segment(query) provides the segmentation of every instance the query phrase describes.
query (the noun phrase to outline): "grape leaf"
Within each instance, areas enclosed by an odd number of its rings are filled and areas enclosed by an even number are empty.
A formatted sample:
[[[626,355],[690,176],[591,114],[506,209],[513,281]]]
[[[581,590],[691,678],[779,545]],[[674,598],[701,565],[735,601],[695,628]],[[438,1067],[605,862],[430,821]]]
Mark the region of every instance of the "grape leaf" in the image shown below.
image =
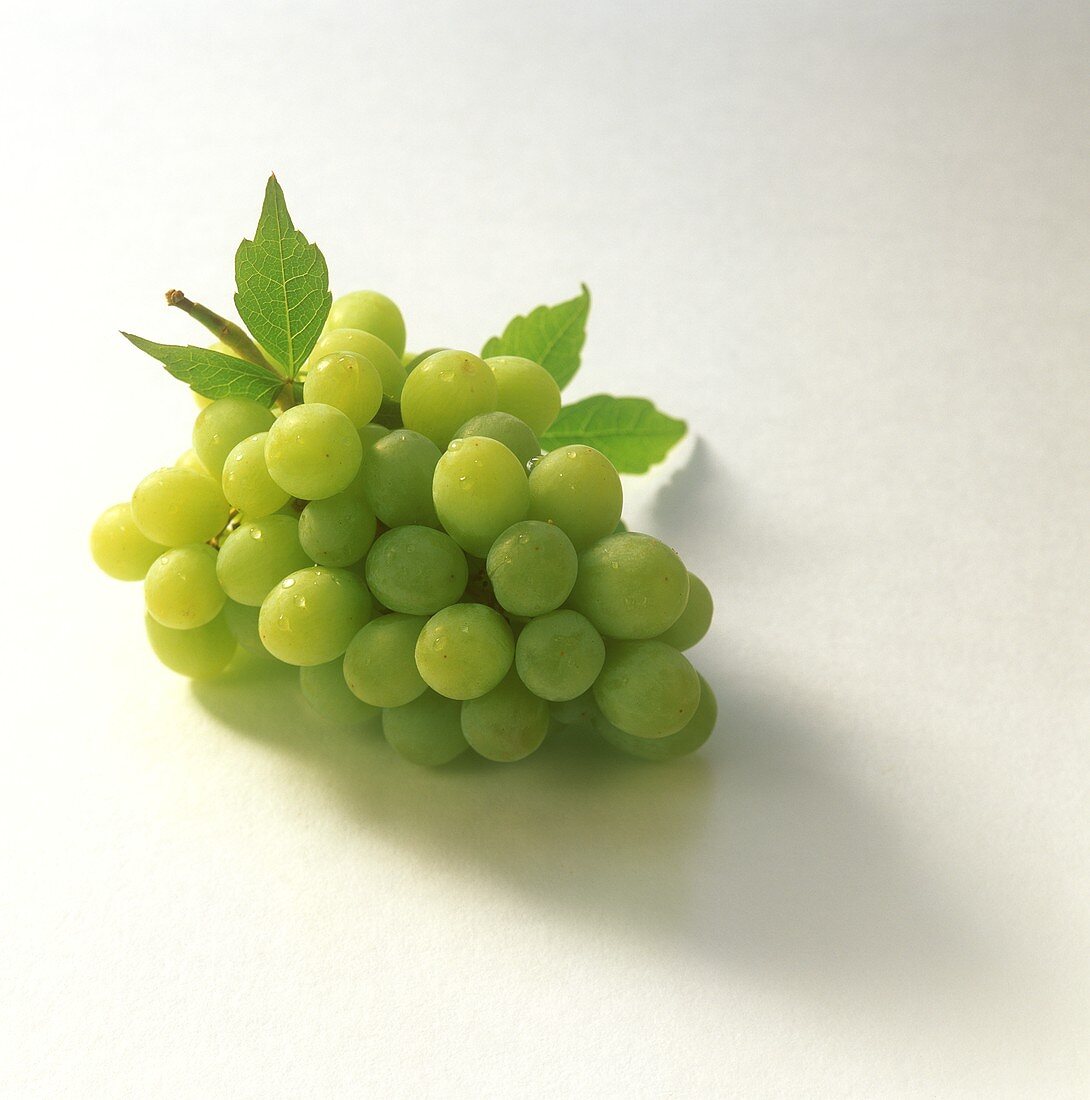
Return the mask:
[[[270,176],[254,240],[243,240],[236,253],[235,264],[237,291],[235,302],[239,314],[261,347],[283,367],[289,377],[294,378],[320,335],[332,302],[328,284],[328,269],[322,252],[293,226],[281,188],[275,176]]]
[[[581,293],[577,297],[554,306],[539,306],[525,316],[517,316],[510,321],[501,336],[489,338],[482,351],[482,358],[504,355],[520,356],[538,363],[550,373],[561,388],[565,387],[579,369],[581,352],[585,339],[585,329],[590,307],[590,293],[586,285],[582,285]]]
[[[199,394],[214,399],[231,396],[249,398],[267,406],[272,404],[284,384],[283,380],[268,370],[242,359],[205,348],[159,344],[128,333],[122,333],[131,343],[162,363],[170,374],[186,383]]]
[[[644,473],[654,464],[663,460],[668,452],[684,435],[687,429],[686,423],[662,413],[647,398],[617,397],[605,394],[592,396],[562,408],[555,422],[540,439],[545,450],[573,444],[588,445],[602,452],[623,473]]]

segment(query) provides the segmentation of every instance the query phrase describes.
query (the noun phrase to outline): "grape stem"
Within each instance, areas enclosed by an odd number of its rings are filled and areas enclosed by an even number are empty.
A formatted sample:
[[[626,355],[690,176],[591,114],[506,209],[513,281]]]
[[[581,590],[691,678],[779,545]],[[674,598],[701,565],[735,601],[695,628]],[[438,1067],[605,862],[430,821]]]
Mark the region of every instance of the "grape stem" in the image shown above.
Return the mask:
[[[241,327],[214,312],[202,304],[191,301],[181,290],[171,289],[165,295],[168,306],[176,307],[191,316],[244,359],[269,371],[286,382],[284,377],[269,361]]]

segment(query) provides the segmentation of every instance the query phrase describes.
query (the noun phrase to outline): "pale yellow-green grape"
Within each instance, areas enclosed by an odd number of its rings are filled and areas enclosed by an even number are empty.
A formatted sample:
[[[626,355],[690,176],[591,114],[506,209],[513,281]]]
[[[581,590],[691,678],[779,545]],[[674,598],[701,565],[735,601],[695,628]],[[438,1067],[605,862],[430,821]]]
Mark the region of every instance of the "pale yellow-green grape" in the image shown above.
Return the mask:
[[[415,764],[434,767],[447,763],[463,753],[468,747],[461,729],[461,703],[426,689],[421,695],[405,705],[384,710],[382,716],[383,733],[390,746],[404,758]]]
[[[623,731],[634,736],[650,738],[666,737],[681,730],[693,717],[700,699],[700,681],[690,662],[676,649],[656,640],[613,642],[608,646],[604,667],[593,688],[595,699],[604,717]]]
[[[550,706],[550,712],[553,719],[560,724],[568,726],[592,726],[596,718],[600,716],[600,712],[594,699],[592,691],[588,690],[574,699],[552,702]]]
[[[304,551],[316,564],[335,567],[346,567],[362,560],[374,541],[376,530],[376,518],[369,505],[351,492],[343,492],[331,497],[310,502],[299,516],[299,540]]]
[[[91,530],[90,545],[92,556],[97,566],[108,575],[118,580],[135,581],[143,579],[152,563],[165,551],[166,547],[151,541],[140,531],[133,520],[131,503],[123,502],[106,509],[95,522]]]
[[[174,465],[177,467],[190,469],[198,473],[207,474],[208,472],[193,449],[188,449],[179,456]]]
[[[260,518],[278,511],[292,498],[271,479],[265,460],[265,449],[268,432],[251,435],[237,444],[228,455],[223,467],[222,486],[225,497],[233,507],[250,519]]]
[[[158,659],[172,671],[191,678],[207,678],[217,675],[227,667],[236,651],[236,642],[222,614],[203,626],[185,630],[174,630],[159,623],[149,614],[145,616],[146,631],[151,646]]]
[[[366,495],[378,518],[389,527],[408,525],[440,526],[432,496],[432,484],[435,468],[440,458],[440,451],[430,439],[416,432],[400,429],[389,433],[374,442],[362,457],[360,474]]]
[[[305,404],[287,409],[269,430],[265,446],[265,461],[273,481],[292,496],[309,500],[322,499],[343,491],[351,484],[358,471],[362,454],[362,443],[356,427],[342,411],[325,404]]]
[[[619,475],[610,461],[597,450],[583,445],[569,445],[552,451],[534,465],[529,477],[530,497],[529,518],[554,523],[567,533],[577,551],[581,552],[597,540],[613,532],[621,515],[622,489]]]
[[[561,395],[557,383],[544,368],[528,359],[512,356],[499,356],[486,360],[497,382],[498,394],[497,409],[510,413],[526,422],[538,437],[546,432],[555,420],[561,408]]]
[[[270,591],[285,577],[310,564],[310,560],[300,545],[298,521],[291,515],[276,514],[255,520],[243,522],[226,538],[218,553],[216,569],[220,585],[232,600],[250,606],[260,606]]]
[[[272,655],[289,664],[310,666],[327,663],[341,656],[351,640],[372,616],[372,601],[365,585],[358,577],[344,570],[315,566],[297,571],[285,578],[270,592],[263,602],[259,618],[259,631],[262,642]]]
[[[369,423],[381,405],[383,396],[381,378],[370,360],[355,352],[341,352],[327,355],[315,362],[309,369],[303,388],[304,402],[308,404],[325,404],[340,409],[358,429]]]
[[[495,439],[514,453],[524,467],[541,453],[541,446],[536,436],[525,422],[507,412],[496,411],[472,417],[461,426],[456,433],[456,438],[479,436]]]
[[[486,570],[496,598],[503,609],[514,615],[525,617],[542,615],[559,607],[568,597],[577,578],[578,557],[568,537],[557,526],[529,520],[513,524],[497,538],[488,553]]]
[[[193,448],[209,473],[217,478],[221,476],[225,460],[232,449],[246,437],[269,430],[275,420],[269,409],[250,399],[238,397],[226,397],[214,401],[199,414],[193,428]]]
[[[498,686],[511,667],[514,656],[514,640],[510,626],[498,612],[481,604],[455,604],[440,611],[431,617],[418,638],[415,651],[417,667],[429,687],[448,698],[465,700],[478,697]]]
[[[394,611],[414,615],[430,615],[460,599],[468,582],[468,568],[464,553],[447,534],[427,527],[410,525],[395,528],[382,534],[375,542],[366,559],[365,574],[368,587],[380,604]]]
[[[718,713],[715,696],[705,680],[698,676],[700,687],[700,700],[693,716],[681,730],[674,734],[659,738],[650,738],[634,736],[619,729],[600,714],[595,718],[594,727],[603,738],[615,747],[631,755],[653,761],[663,761],[687,755],[697,750],[708,740],[716,725]]]
[[[685,607],[678,619],[664,632],[658,636],[658,640],[662,641],[680,650],[686,650],[699,642],[706,635],[711,623],[714,609],[712,596],[706,585],[694,574],[689,572],[689,592]]]
[[[426,686],[415,664],[415,645],[427,620],[423,617],[389,613],[374,619],[365,625],[350,642],[343,660],[343,676],[350,690],[363,701],[377,707],[389,708],[402,706],[425,692]]]
[[[399,400],[405,380],[406,373],[399,356],[381,339],[370,333],[358,329],[340,328],[327,330],[316,343],[307,360],[306,373],[320,360],[328,355],[344,352],[354,352],[369,360],[378,372],[381,379],[383,392],[386,397],[395,402]]]
[[[327,721],[339,725],[360,727],[375,723],[381,716],[380,710],[359,699],[349,690],[342,672],[342,662],[337,659],[325,664],[299,667],[299,681],[302,694],[311,707]]]
[[[362,451],[360,466],[355,477],[345,491],[367,500],[365,476],[365,471],[371,447],[380,439],[389,434],[391,429],[375,422],[362,426],[358,431],[361,442]]]
[[[516,643],[516,667],[521,680],[532,693],[548,701],[562,701],[576,698],[591,688],[603,668],[606,650],[602,638],[585,617],[571,610],[559,610],[534,619],[523,628]]]
[[[149,614],[162,625],[181,630],[203,626],[217,616],[223,608],[226,597],[217,580],[217,552],[205,543],[166,550],[150,567],[144,582],[146,608]]]
[[[436,353],[415,368],[406,380],[401,396],[401,410],[405,427],[429,437],[440,449],[445,448],[465,421],[478,414],[495,410],[497,400],[497,386],[491,371],[481,358],[467,352],[447,350]]]
[[[468,552],[478,557],[485,557],[496,538],[510,526],[526,518],[530,502],[530,491],[527,476],[518,460],[506,447],[494,440],[482,437],[470,437],[453,441],[437,463],[433,479],[433,498],[440,522],[453,539]]]
[[[376,336],[389,346],[395,355],[400,357],[405,353],[406,329],[401,311],[391,299],[375,291],[364,290],[349,293],[337,298],[332,304],[326,323],[327,331],[342,329],[362,330]]]
[[[606,537],[580,555],[578,576],[568,602],[571,607],[580,612],[605,636],[620,639],[645,639],[659,636],[676,622],[686,606],[689,589],[689,575],[675,551],[649,535],[626,532]]]
[[[225,603],[222,615],[231,633],[242,648],[255,655],[268,659],[273,659],[261,642],[258,629],[259,607],[247,605],[228,599]]]
[[[548,704],[530,692],[512,670],[500,684],[484,695],[464,702],[461,714],[462,732],[470,746],[482,756],[494,762],[512,762],[525,758],[540,746],[548,732],[549,720]]]
[[[140,531],[150,540],[165,546],[179,546],[208,541],[216,536],[226,525],[229,515],[229,507],[219,484],[208,475],[181,467],[164,467],[145,477],[135,489],[131,503],[133,519]]]

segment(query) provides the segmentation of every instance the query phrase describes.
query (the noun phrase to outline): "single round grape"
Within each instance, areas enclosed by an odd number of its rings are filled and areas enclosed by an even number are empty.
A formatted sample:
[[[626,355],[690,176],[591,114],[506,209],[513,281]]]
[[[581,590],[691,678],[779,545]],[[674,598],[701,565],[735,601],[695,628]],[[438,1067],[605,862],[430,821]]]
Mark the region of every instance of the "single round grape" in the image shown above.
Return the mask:
[[[516,456],[524,467],[532,460],[541,454],[541,446],[536,436],[525,422],[508,413],[496,411],[477,415],[464,423],[455,434],[455,439],[475,436],[491,438],[503,444]]]
[[[286,663],[307,666],[327,663],[341,656],[351,640],[372,616],[372,601],[363,582],[353,574],[343,570],[316,566],[299,570],[283,579],[268,595],[262,604],[259,619],[260,638],[270,653]]]
[[[455,604],[441,610],[431,617],[418,638],[415,650],[416,663],[421,675],[430,688],[449,698],[466,700],[479,697],[498,685],[511,667],[514,655],[514,640],[510,626],[498,612],[481,604]]]
[[[167,550],[149,568],[144,584],[146,609],[151,616],[163,625],[175,629],[191,629],[208,623],[222,611],[226,597],[217,580],[217,553],[205,543]]]
[[[436,512],[444,528],[463,549],[478,557],[485,557],[497,537],[509,527],[525,518],[529,504],[529,486],[525,472],[518,460],[506,447],[494,440],[482,437],[453,440],[436,465],[432,489]]]
[[[529,518],[554,523],[567,533],[577,551],[582,551],[599,539],[613,532],[621,515],[622,489],[619,475],[610,461],[596,449],[580,445],[563,446],[547,454],[533,467],[529,478],[530,498]]]
[[[307,373],[303,389],[303,399],[306,404],[324,404],[340,409],[358,429],[370,422],[382,403],[382,382],[377,370],[369,360],[356,352],[341,352],[327,355],[314,363]]]
[[[418,525],[438,527],[439,523],[432,497],[432,482],[435,468],[440,458],[440,451],[430,439],[416,432],[400,428],[375,441],[365,453],[361,465],[361,476],[366,495],[379,519],[388,526]]]
[[[550,712],[553,719],[562,725],[575,726],[593,726],[595,719],[601,715],[594,698],[593,691],[589,690],[573,699],[557,701],[550,704]]]
[[[393,401],[399,401],[406,373],[398,355],[381,339],[369,332],[351,328],[329,328],[317,341],[307,360],[306,375],[313,366],[327,355],[348,352],[358,353],[370,361],[380,376],[384,396]]]
[[[381,711],[357,698],[348,688],[342,670],[342,663],[338,658],[325,664],[299,667],[299,679],[301,691],[308,704],[320,715],[329,722],[346,726],[364,726],[380,719]]]
[[[131,503],[123,502],[106,509],[94,523],[90,536],[90,547],[93,560],[104,573],[118,580],[135,581],[143,579],[152,563],[166,550],[165,546],[152,542],[139,529],[133,520]]]
[[[544,434],[555,420],[561,408],[560,389],[553,377],[540,365],[530,360],[514,356],[498,356],[486,360],[496,380],[498,392],[497,408],[513,415],[526,422],[537,436]]]
[[[269,431],[265,447],[265,457],[269,473],[276,484],[293,496],[309,500],[322,499],[343,491],[351,484],[358,471],[362,454],[362,444],[357,429],[345,414],[329,405],[305,404],[287,409]]]
[[[401,358],[405,350],[406,334],[404,319],[397,305],[388,297],[375,291],[364,290],[348,293],[336,299],[332,304],[326,323],[327,330],[346,329],[362,330],[377,337],[390,347],[394,354]]]
[[[146,631],[151,647],[160,661],[171,670],[190,678],[207,678],[217,675],[225,669],[236,652],[237,646],[222,614],[203,626],[185,630],[176,630],[162,625],[149,614],[145,616]]]
[[[349,492],[343,492],[331,497],[310,502],[299,516],[299,539],[303,550],[316,564],[337,567],[345,567],[361,561],[374,541],[376,530],[375,515],[368,504]]]
[[[699,749],[708,739],[716,726],[718,714],[716,699],[711,689],[704,679],[698,675],[700,687],[700,699],[694,715],[683,728],[674,734],[659,738],[634,736],[618,728],[600,714],[594,720],[594,727],[603,738],[615,747],[631,755],[653,761],[663,761],[687,755]]]
[[[684,609],[679,617],[668,629],[658,636],[658,640],[666,643],[680,650],[687,650],[696,644],[706,635],[711,623],[714,609],[712,596],[706,585],[695,574],[688,572],[689,584],[688,598]]]
[[[496,409],[497,389],[492,372],[480,358],[467,352],[447,350],[436,353],[417,366],[407,378],[401,396],[401,410],[405,427],[425,435],[441,448],[445,448],[465,421],[478,414]]]
[[[289,494],[278,486],[271,478],[265,460],[265,449],[268,432],[262,432],[250,436],[238,443],[228,455],[224,463],[222,477],[222,486],[224,494],[231,506],[251,519],[260,518],[278,511],[291,499]]]
[[[629,734],[650,738],[666,737],[681,730],[695,713],[700,697],[700,683],[696,672],[683,654],[661,641],[616,641],[608,647],[604,667],[593,688],[596,702],[607,720]]]
[[[530,520],[514,524],[502,533],[492,545],[487,558],[487,573],[497,601],[510,614],[525,617],[542,615],[560,607],[568,597],[577,578],[578,557],[568,537],[556,526]]]
[[[574,611],[560,610],[534,619],[523,628],[516,643],[516,667],[522,682],[536,695],[549,701],[561,701],[576,698],[591,688],[602,669],[605,659],[605,645],[600,635],[585,617]]]
[[[190,469],[196,472],[207,475],[208,472],[194,450],[191,448],[181,454],[174,464],[176,467]]]
[[[499,762],[513,762],[529,756],[541,745],[548,731],[550,711],[546,702],[532,694],[512,670],[499,685],[482,696],[465,701],[462,705],[461,722],[463,735],[471,748],[487,759]]]
[[[631,640],[657,637],[674,624],[682,613],[688,598],[689,576],[677,553],[650,535],[625,532],[604,538],[580,555],[578,577],[568,602],[570,606],[584,614],[599,631],[607,637]]]
[[[260,606],[271,590],[288,575],[309,565],[310,560],[300,544],[298,522],[293,516],[277,514],[241,523],[225,540],[219,551],[216,564],[217,577],[222,588],[231,599],[250,606]]]
[[[462,596],[469,578],[465,555],[448,535],[428,527],[409,525],[389,530],[376,540],[366,559],[365,574],[368,587],[379,602],[393,611],[417,615],[430,615],[455,602]]]
[[[180,546],[207,541],[217,535],[228,522],[229,508],[218,483],[209,476],[185,468],[167,467],[158,470],[144,478],[136,488],[131,501],[132,517],[139,530],[151,541],[166,546]]]
[[[227,599],[222,614],[228,628],[238,644],[244,649],[253,654],[268,659],[272,658],[261,642],[258,629],[259,608]]]
[[[365,468],[370,450],[373,444],[390,433],[391,429],[384,425],[373,422],[358,429],[362,449],[360,466],[353,480],[345,491],[363,499],[367,499],[365,479]]]
[[[427,690],[414,700],[402,706],[384,710],[382,714],[383,733],[390,746],[403,757],[413,763],[425,766],[439,766],[449,762],[465,751],[468,746],[461,729],[461,703]]]
[[[269,409],[250,399],[238,397],[226,397],[214,401],[199,413],[193,428],[193,447],[204,466],[212,476],[220,478],[227,455],[238,443],[252,435],[270,430],[275,420]]]
[[[343,676],[350,690],[362,700],[376,707],[388,708],[401,706],[413,700],[426,690],[426,685],[416,666],[415,647],[420,633],[428,620],[424,617],[399,614],[387,614],[374,619],[365,625],[350,642],[343,660]]]

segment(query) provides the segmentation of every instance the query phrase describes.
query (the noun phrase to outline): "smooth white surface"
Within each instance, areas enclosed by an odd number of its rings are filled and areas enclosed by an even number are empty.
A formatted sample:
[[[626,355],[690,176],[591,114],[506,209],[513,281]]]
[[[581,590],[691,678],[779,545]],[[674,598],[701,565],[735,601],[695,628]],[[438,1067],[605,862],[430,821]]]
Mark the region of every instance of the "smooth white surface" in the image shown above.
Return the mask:
[[[1090,18],[1083,3],[554,4],[38,5],[5,29],[3,50],[6,407],[0,441],[6,473],[2,971],[2,1091],[17,1096],[362,1097],[1075,1096],[1087,1094],[1090,667],[1090,215]],[[186,446],[193,406],[184,390],[115,335],[120,327],[169,342],[195,335],[160,303],[168,286],[229,307],[234,245],[253,229],[266,173],[276,168],[298,224],[324,247],[338,290],[375,285],[403,303],[413,345],[478,344],[515,312],[570,295],[584,278],[596,294],[583,374],[570,390],[643,393],[690,421],[695,441],[630,493],[629,520],[673,541],[718,595],[719,619],[694,657],[721,697],[722,729],[701,757],[663,770],[555,747],[522,766],[416,772],[376,743],[321,730],[291,693],[241,677],[195,689],[157,667],[143,643],[139,592],[96,575],[84,549],[94,515]]]

